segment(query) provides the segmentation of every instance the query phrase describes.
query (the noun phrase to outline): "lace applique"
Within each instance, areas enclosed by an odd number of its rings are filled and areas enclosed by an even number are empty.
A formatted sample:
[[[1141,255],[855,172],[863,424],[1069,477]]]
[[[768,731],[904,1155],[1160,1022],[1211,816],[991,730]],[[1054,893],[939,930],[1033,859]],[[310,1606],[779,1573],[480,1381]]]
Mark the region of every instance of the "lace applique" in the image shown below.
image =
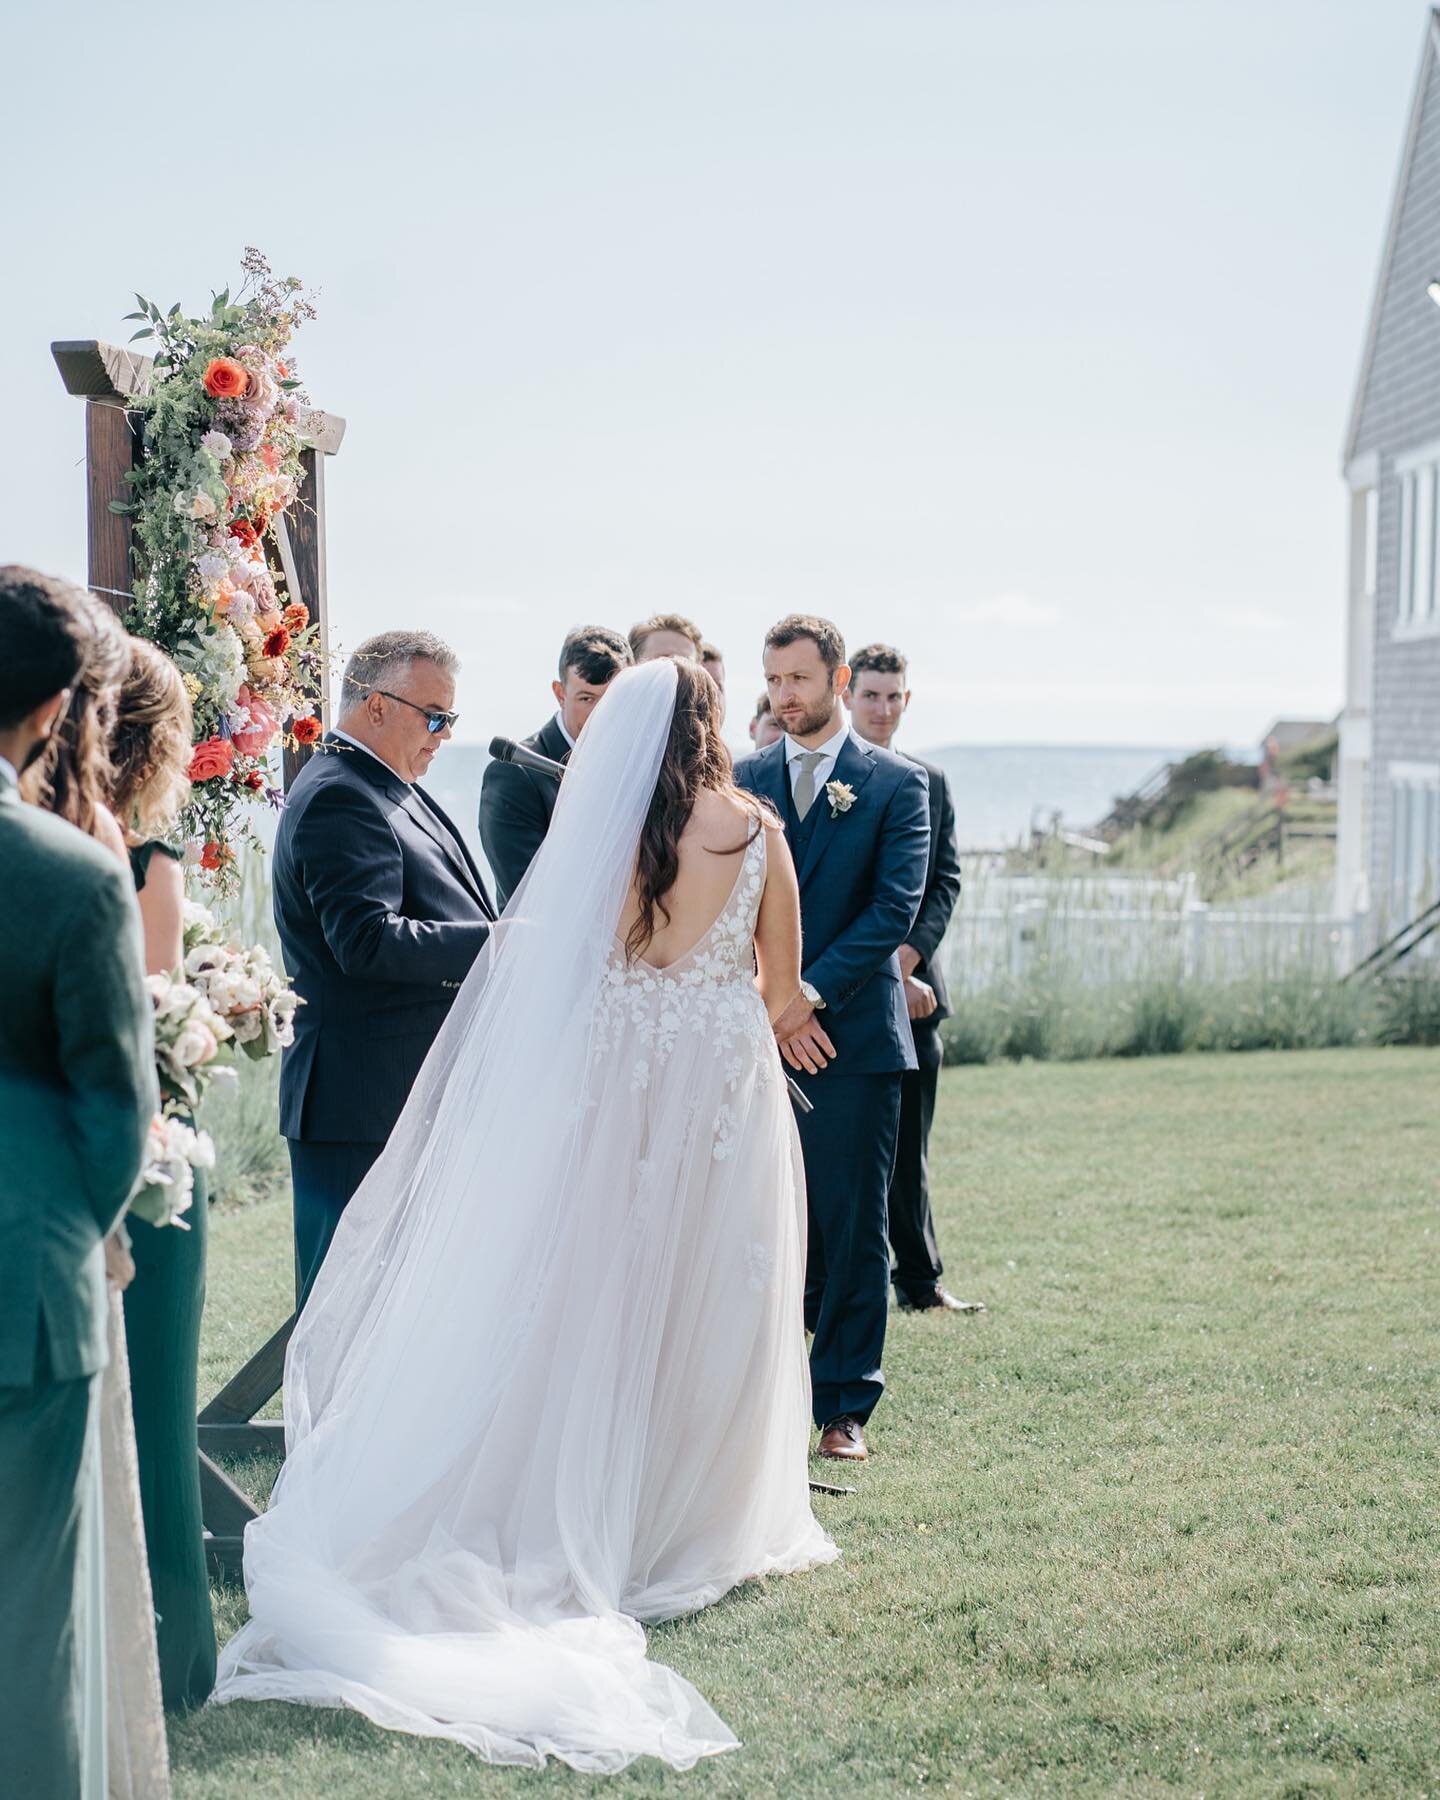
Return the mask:
[[[744,1255],[749,1289],[755,1293],[763,1293],[772,1283],[775,1267],[775,1255],[766,1245],[758,1241],[749,1241],[745,1246]]]
[[[726,1086],[734,1092],[748,1066],[767,1067],[772,1038],[764,1007],[754,983],[753,937],[764,885],[766,852],[763,829],[747,847],[732,894],[718,918],[693,950],[662,971],[642,961],[627,963],[620,943],[612,950],[595,1008],[592,1056],[597,1061],[621,1050],[635,1055],[629,1082],[633,1092],[648,1089],[656,1066],[665,1063],[684,1033],[703,1037],[717,1057],[724,1057]],[[717,1118],[716,1157],[728,1154],[727,1136]]]

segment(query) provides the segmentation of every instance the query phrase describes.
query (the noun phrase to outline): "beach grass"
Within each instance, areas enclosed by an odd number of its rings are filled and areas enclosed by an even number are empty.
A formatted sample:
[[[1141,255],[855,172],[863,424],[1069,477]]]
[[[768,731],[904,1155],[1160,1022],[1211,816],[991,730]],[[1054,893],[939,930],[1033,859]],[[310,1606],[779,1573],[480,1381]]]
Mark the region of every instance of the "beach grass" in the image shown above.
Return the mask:
[[[651,1653],[694,1680],[744,1743],[682,1776],[643,1761],[604,1785],[605,1794],[809,1796],[919,1792],[966,1794],[1410,1795],[1440,1792],[1440,1484],[1440,1050],[1366,1049],[946,1069],[933,1156],[947,1284],[990,1305],[986,1318],[894,1314],[886,1362],[890,1391],[876,1414],[856,1496],[816,1502],[845,1555],[829,1569],[740,1591],[704,1614],[651,1632]],[[384,1733],[346,1712],[237,1703],[172,1722],[177,1800],[322,1800],[599,1791],[599,1782],[554,1764],[542,1774],[490,1768],[455,1746]],[[288,1208],[274,1197],[215,1215],[204,1358],[206,1392],[284,1317],[290,1274]],[[243,1595],[216,1594],[223,1634],[244,1616]],[[253,1463],[234,1472],[262,1494],[271,1469]]]

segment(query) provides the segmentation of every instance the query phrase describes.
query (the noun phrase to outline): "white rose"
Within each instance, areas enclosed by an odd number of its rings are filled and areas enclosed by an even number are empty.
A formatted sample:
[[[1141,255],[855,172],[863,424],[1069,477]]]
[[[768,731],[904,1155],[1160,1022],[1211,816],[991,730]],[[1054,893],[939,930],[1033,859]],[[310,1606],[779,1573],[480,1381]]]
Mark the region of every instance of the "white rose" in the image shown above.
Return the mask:
[[[197,520],[209,520],[215,517],[217,509],[214,500],[202,490],[197,490],[190,499],[189,516]]]
[[[209,1133],[204,1131],[191,1132],[191,1141],[188,1147],[187,1160],[192,1168],[214,1169],[216,1159],[214,1143]]]
[[[186,1069],[198,1068],[209,1062],[218,1053],[218,1043],[215,1035],[206,1023],[192,1018],[180,1031],[173,1046],[173,1054],[177,1062]]]
[[[259,982],[242,967],[234,973],[234,1009],[247,1011],[258,1008],[262,1005],[264,996]]]

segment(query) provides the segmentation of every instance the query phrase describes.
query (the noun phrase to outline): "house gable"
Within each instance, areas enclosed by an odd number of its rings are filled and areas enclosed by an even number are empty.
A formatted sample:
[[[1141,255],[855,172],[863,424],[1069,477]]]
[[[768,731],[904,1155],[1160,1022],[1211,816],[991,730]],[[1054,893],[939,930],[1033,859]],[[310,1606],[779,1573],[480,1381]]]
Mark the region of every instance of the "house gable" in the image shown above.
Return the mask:
[[[1429,15],[1342,457],[1346,470],[1356,458],[1379,449],[1390,454],[1434,432],[1437,408],[1423,397],[1440,391],[1440,313],[1425,293],[1427,282],[1440,274],[1440,9]]]

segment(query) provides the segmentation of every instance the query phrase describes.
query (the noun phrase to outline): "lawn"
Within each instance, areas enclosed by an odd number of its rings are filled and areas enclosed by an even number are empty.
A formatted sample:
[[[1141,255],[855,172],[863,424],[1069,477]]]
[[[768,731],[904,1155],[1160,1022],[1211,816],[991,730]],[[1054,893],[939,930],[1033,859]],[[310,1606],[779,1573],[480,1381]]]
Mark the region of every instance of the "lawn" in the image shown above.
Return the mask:
[[[818,1503],[845,1556],[823,1572],[746,1590],[706,1613],[652,1632],[652,1652],[696,1682],[745,1744],[681,1777],[644,1762],[607,1784],[607,1793],[823,1796],[920,1790],[962,1794],[1412,1794],[1440,1792],[1440,1458],[1440,1050],[1362,1050],[947,1069],[934,1148],[941,1230],[953,1287],[990,1303],[988,1319],[893,1315],[884,1400],[855,1497]],[[171,1727],[178,1800],[348,1800],[596,1789],[557,1764],[542,1775],[489,1768],[458,1748],[384,1734],[351,1714],[247,1704],[202,1711]],[[290,1262],[287,1208],[274,1200],[215,1219],[205,1351],[207,1392],[283,1317]],[[243,1616],[243,1596],[218,1596],[222,1632]]]

